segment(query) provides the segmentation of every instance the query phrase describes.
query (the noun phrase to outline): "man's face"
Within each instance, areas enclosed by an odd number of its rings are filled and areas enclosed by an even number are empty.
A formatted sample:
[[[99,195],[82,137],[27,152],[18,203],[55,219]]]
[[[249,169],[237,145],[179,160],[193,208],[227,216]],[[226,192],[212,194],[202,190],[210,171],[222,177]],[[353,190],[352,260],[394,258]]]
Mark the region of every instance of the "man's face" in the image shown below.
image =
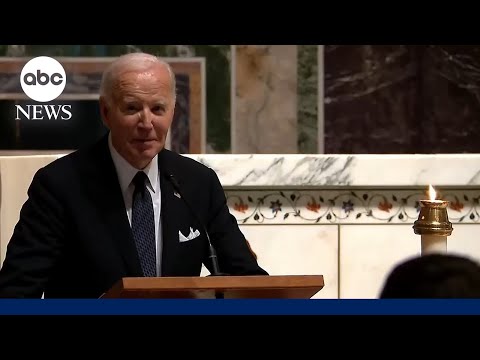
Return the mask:
[[[166,68],[160,64],[156,64],[146,71],[138,72],[123,72],[114,88],[112,101],[108,102],[104,99],[99,100],[104,121],[111,131],[112,142],[116,150],[133,166],[139,169],[144,168],[165,145],[167,134],[173,119],[174,109],[174,99],[170,76]]]

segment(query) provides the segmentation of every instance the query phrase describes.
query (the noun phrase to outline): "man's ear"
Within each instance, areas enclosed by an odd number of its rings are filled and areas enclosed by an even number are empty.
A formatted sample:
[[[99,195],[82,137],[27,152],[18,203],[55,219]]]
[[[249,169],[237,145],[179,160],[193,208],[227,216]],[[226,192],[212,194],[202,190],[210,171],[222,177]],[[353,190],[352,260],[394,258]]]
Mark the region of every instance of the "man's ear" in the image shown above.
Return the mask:
[[[108,102],[105,98],[104,96],[100,96],[99,101],[100,113],[104,124],[109,128],[110,128],[109,117],[110,116],[109,111],[109,106]]]

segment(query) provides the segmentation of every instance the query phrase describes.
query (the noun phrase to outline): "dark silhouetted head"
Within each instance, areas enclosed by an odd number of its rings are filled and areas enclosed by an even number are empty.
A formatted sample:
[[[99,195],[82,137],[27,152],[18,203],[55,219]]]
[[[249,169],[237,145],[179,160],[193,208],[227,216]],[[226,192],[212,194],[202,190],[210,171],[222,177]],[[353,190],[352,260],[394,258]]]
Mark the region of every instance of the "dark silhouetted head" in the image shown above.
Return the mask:
[[[393,268],[386,280],[380,294],[379,298],[480,298],[480,265],[476,262],[468,258],[459,255],[445,254],[438,253],[425,255],[406,260]]]

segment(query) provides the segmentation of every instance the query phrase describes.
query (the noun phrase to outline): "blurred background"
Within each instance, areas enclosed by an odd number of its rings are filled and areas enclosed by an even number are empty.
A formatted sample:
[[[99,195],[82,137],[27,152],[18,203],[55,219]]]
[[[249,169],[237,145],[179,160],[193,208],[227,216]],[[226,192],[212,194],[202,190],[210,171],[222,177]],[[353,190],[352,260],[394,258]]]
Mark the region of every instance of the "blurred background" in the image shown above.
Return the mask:
[[[0,45],[0,150],[54,150],[75,149],[94,140],[105,131],[100,119],[97,98],[98,86],[103,65],[115,56],[134,51],[143,51],[167,58],[175,65],[178,82],[178,101],[169,147],[181,153],[346,154],[455,153],[475,153],[480,151],[480,144],[477,139],[480,132],[480,45]],[[67,121],[15,121],[15,104],[32,104],[21,92],[18,74],[28,58],[40,55],[55,57],[66,67],[68,84],[63,95],[51,104],[72,104],[72,119]]]

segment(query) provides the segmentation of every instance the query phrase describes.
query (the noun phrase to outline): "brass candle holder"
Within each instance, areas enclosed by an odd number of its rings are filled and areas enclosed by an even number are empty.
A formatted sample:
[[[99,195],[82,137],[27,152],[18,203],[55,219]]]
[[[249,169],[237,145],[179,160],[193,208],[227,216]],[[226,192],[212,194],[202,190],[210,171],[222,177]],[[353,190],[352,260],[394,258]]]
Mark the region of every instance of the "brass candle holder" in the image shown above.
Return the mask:
[[[421,208],[418,218],[414,223],[413,228],[415,234],[421,235],[421,251],[422,255],[427,253],[436,252],[447,252],[447,237],[450,236],[453,230],[452,224],[448,218],[447,208],[449,203],[448,201],[440,200],[436,200],[436,192],[430,184],[429,191],[429,200],[420,200]]]

